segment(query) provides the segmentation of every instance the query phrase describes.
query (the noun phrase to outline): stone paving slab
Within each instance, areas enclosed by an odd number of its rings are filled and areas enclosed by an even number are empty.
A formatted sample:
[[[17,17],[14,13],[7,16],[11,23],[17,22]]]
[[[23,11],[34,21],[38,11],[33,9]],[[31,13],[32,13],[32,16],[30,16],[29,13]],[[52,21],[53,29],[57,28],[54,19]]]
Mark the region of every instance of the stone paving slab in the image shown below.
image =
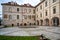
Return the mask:
[[[11,35],[16,36],[30,36],[27,32],[23,31],[16,31],[18,32],[8,33],[10,34],[6,34],[4,35],[13,36]]]
[[[35,36],[43,34],[47,37],[51,39],[51,40],[55,40],[60,39],[60,27],[53,27],[43,26],[39,26],[36,28],[25,28],[13,27],[0,29],[0,35],[4,35],[13,36]]]

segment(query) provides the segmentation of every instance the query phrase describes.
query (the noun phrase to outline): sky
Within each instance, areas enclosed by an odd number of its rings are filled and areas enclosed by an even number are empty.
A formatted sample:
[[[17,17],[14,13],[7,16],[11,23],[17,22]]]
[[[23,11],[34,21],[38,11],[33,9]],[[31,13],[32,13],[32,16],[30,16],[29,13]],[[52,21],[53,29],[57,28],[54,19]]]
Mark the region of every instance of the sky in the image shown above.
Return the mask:
[[[5,3],[13,1],[16,2],[21,5],[22,4],[27,4],[28,3],[32,5],[33,6],[37,5],[40,1],[41,0],[0,0],[0,17],[2,17],[1,13],[2,15],[2,7],[1,3]]]

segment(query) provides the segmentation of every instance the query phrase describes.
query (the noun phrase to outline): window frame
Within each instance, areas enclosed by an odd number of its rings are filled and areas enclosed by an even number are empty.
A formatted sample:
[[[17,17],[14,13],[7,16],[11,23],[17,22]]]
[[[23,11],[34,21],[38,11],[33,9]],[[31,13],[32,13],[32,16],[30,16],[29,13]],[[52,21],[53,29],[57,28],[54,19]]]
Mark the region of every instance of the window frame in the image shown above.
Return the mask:
[[[12,15],[9,15],[9,19],[12,19]]]
[[[56,14],[56,6],[54,6],[53,9],[53,14]]]
[[[42,10],[42,5],[40,5],[40,9]]]
[[[17,15],[17,19],[19,19],[19,15]]]
[[[48,2],[46,0],[45,2],[45,7],[47,7],[48,6]]]
[[[17,8],[17,12],[19,12],[19,8]]]
[[[56,2],[56,0],[51,0],[54,2],[52,3]]]
[[[45,14],[47,17],[48,15],[48,11],[46,9]]]

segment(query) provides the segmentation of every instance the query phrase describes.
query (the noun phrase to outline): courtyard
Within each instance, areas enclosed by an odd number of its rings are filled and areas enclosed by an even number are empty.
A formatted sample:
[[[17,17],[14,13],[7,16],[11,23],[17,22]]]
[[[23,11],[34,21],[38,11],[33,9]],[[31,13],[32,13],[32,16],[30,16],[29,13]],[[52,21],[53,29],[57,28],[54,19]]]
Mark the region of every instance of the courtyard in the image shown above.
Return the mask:
[[[59,39],[60,40],[60,27],[54,27],[48,26],[50,27],[46,26],[37,26],[37,28],[24,28],[16,27],[12,27],[4,28],[0,29],[0,35],[11,36],[37,36],[42,34],[46,37],[52,40],[58,40]]]

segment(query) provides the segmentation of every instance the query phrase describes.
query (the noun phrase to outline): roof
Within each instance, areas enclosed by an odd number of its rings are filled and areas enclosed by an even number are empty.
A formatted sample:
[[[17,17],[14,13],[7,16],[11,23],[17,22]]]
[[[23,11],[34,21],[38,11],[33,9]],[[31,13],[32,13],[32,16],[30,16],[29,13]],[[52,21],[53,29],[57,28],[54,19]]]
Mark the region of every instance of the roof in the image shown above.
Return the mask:
[[[46,0],[44,0],[42,1],[35,6],[36,8],[38,6]]]
[[[1,5],[6,5],[15,6],[26,7],[30,7],[35,8],[35,7],[29,4],[20,5],[15,2],[10,2],[6,3],[1,3]]]
[[[44,0],[42,1],[35,6],[35,7],[30,4],[28,4],[20,5],[15,2],[11,2],[5,3],[1,3],[1,5],[6,5],[15,6],[26,7],[30,7],[35,8],[45,1],[46,0]]]

